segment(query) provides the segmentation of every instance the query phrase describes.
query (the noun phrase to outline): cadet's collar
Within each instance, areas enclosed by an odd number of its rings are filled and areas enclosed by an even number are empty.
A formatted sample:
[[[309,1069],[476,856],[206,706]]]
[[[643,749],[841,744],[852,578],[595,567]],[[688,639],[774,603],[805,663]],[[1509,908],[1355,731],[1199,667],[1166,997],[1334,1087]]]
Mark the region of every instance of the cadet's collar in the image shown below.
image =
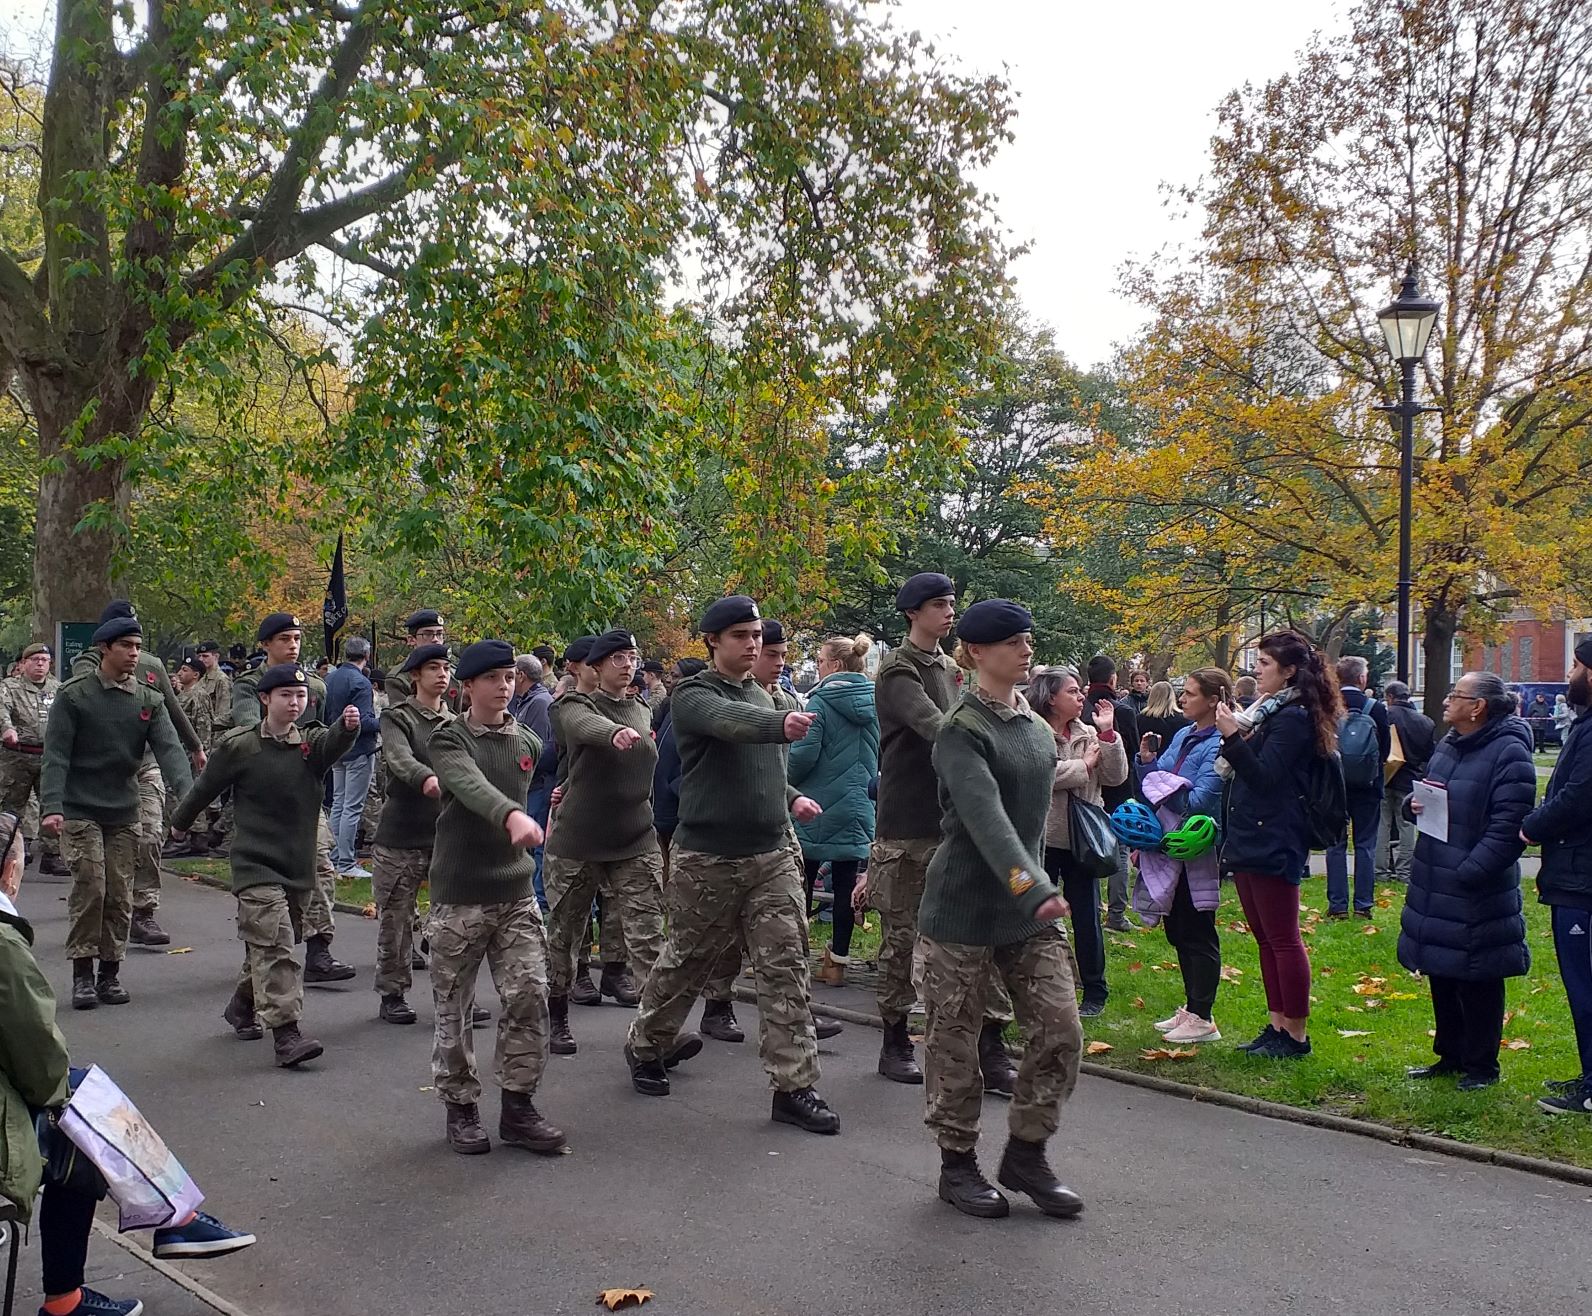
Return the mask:
[[[908,638],[904,638],[900,647],[912,658],[923,664],[933,665],[942,663],[947,657],[937,644],[933,649],[924,649],[919,647]]]
[[[423,704],[411,696],[406,702],[427,720],[440,720],[450,718],[454,715],[444,703],[434,710]]]
[[[1032,716],[1029,704],[1021,692],[1014,692],[1017,706],[1010,705],[994,698],[975,685],[972,692],[977,699],[993,711],[1004,721],[1009,721],[1021,716]]]
[[[749,686],[759,686],[749,671],[744,678],[738,680],[719,671],[715,668],[709,667],[701,674],[710,677],[716,682],[729,689],[743,689]]]
[[[505,714],[505,721],[497,726],[488,726],[478,723],[472,715],[467,714],[464,719],[467,728],[471,734],[477,737],[483,737],[490,734],[510,735],[518,733],[520,724],[511,716]]]
[[[102,668],[95,667],[95,672],[104,688],[109,689],[117,689],[127,693],[136,693],[137,686],[131,674],[119,680],[113,680],[107,677]]]
[[[297,745],[303,742],[303,736],[301,728],[296,722],[288,728],[287,732],[279,736],[270,732],[266,721],[262,719],[260,726],[260,734],[262,739],[273,740],[285,745]]]

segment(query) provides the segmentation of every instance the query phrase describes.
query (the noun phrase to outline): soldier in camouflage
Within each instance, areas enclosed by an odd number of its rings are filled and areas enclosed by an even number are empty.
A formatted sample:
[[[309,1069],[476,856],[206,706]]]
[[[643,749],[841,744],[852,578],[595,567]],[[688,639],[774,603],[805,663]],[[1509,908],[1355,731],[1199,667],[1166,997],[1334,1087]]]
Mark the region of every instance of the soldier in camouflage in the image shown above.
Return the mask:
[[[0,681],[0,811],[15,813],[21,820],[26,849],[30,860],[38,838],[36,805],[49,710],[56,697],[59,683],[51,673],[52,652],[45,644],[30,644],[22,651],[17,674]],[[60,859],[58,843],[49,838],[40,849],[40,871],[53,875],[69,875],[69,871]]]

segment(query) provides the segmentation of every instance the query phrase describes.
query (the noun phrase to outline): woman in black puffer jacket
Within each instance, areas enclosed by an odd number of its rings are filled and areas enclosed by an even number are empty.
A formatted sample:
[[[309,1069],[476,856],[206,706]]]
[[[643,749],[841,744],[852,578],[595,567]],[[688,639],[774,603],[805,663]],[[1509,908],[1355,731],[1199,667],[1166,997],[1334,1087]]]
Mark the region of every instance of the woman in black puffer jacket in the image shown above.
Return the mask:
[[[1506,978],[1526,974],[1530,965],[1520,887],[1521,824],[1534,802],[1536,781],[1530,729],[1514,713],[1513,699],[1498,676],[1483,672],[1464,673],[1444,702],[1444,721],[1451,729],[1432,754],[1425,780],[1447,788],[1447,840],[1438,840],[1423,832],[1417,836],[1398,949],[1400,963],[1430,980],[1436,1025],[1436,1063],[1408,1071],[1414,1079],[1459,1074],[1462,1091],[1485,1087],[1498,1081]]]

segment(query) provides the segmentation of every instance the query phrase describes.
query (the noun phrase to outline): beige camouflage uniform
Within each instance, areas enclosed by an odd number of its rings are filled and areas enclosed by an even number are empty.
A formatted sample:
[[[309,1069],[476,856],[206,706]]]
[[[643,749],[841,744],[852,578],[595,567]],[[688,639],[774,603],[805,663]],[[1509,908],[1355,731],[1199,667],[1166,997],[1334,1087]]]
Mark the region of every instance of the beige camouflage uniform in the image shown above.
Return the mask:
[[[103,824],[91,820],[66,818],[61,835],[62,855],[73,871],[73,883],[67,897],[69,926],[66,945],[67,957],[74,960],[92,958],[115,963],[123,960],[131,921],[134,874],[141,831],[138,825]]]
[[[627,956],[639,979],[646,978],[663,947],[662,854],[657,848],[623,860],[603,862],[548,855],[544,859],[544,890],[549,903],[548,934],[550,959],[549,992],[556,997],[568,995],[580,948],[589,952],[590,907],[599,889],[603,892],[602,944],[604,957],[610,964]]]
[[[252,1003],[260,1024],[268,1030],[298,1022],[302,1015],[303,993],[302,974],[292,948],[304,939],[304,914],[309,893],[272,884],[252,885],[236,892],[238,937],[245,945],[245,959],[237,984],[237,993]]]
[[[39,816],[37,806],[39,779],[43,763],[43,743],[49,708],[59,688],[57,678],[47,675],[42,683],[36,684],[20,675],[0,680],[0,734],[14,729],[22,748],[0,748],[0,809],[17,815],[22,821],[23,835],[30,849],[38,837]],[[45,854],[58,854],[57,842],[46,837],[40,851]]]

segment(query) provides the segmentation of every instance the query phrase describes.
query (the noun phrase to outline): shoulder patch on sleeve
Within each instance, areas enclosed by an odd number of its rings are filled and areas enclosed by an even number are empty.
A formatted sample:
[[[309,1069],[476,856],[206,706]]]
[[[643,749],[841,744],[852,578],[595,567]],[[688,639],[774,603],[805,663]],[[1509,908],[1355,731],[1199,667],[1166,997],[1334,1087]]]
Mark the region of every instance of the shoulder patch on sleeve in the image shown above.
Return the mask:
[[[1014,896],[1020,896],[1036,885],[1036,881],[1026,870],[1014,867],[1010,871],[1008,879],[1008,886]]]

